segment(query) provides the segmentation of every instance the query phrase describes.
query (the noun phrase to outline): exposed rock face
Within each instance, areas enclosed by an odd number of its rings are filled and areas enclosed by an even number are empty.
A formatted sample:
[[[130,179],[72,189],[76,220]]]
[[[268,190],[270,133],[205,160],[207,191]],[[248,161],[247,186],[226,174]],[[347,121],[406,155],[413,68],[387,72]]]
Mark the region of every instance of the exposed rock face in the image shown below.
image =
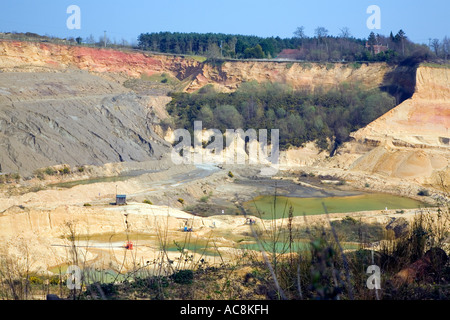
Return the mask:
[[[383,83],[385,74],[393,69],[384,64],[378,64],[362,65],[358,70],[344,64],[332,64],[330,68],[323,64],[305,63],[268,62],[262,61],[227,61],[219,66],[213,67],[208,64],[204,64],[201,74],[197,75],[193,82],[189,86],[188,91],[193,91],[198,89],[207,84],[212,84],[218,89],[224,91],[233,91],[243,82],[257,81],[258,82],[276,82],[289,84],[296,89],[302,89],[313,90],[318,86],[332,87],[345,82],[359,82],[371,88],[379,86]]]
[[[145,99],[129,92],[123,87],[81,71],[61,73],[0,73],[0,85],[2,92],[0,99],[0,161],[3,172],[18,172],[27,175],[37,168],[64,163],[71,165],[99,165],[110,162],[135,161],[145,161],[159,157],[169,149],[162,140],[153,132],[149,116],[150,109]]]
[[[38,43],[30,43],[15,41],[0,41],[0,68],[8,71],[31,70],[41,68],[57,70],[63,70],[69,68],[73,68],[100,73],[120,73],[132,77],[138,77],[144,74],[149,75],[171,71],[180,78],[184,78],[190,75],[200,64],[198,61],[191,59],[184,59],[179,57],[159,55],[151,56],[138,52],[125,52],[109,49],[98,49],[85,47]]]
[[[411,180],[424,184],[435,184],[440,176],[444,178],[444,183],[448,186],[450,182],[450,170],[449,166],[450,154],[450,137],[449,133],[450,121],[450,69],[443,68],[418,67],[416,75],[416,89],[414,95],[367,126],[352,134],[353,140],[342,147],[335,161],[336,165],[348,169],[376,173],[384,176]]]
[[[354,134],[356,141],[362,138],[380,141],[390,139],[397,145],[413,145],[427,147],[449,147],[450,143],[446,140],[450,137],[448,130],[450,125],[450,69],[442,68],[418,67],[416,74],[416,89],[412,98],[405,101],[376,120]]]
[[[318,85],[332,86],[343,82],[357,81],[371,87],[376,87],[381,85],[385,76],[392,68],[383,63],[366,65],[356,68],[343,64],[335,64],[327,66],[323,64],[256,61],[228,61],[215,65],[201,62],[189,57],[158,55],[140,52],[126,52],[109,49],[101,49],[73,46],[37,43],[27,43],[15,41],[0,41],[0,69],[7,71],[56,70],[64,70],[68,68],[87,70],[92,73],[112,73],[137,78],[143,75],[149,75],[166,73],[182,81],[186,91],[193,92],[208,84],[214,85],[220,91],[234,91],[243,81],[254,81],[263,82],[267,81],[287,83],[296,88],[302,88],[313,89]]]

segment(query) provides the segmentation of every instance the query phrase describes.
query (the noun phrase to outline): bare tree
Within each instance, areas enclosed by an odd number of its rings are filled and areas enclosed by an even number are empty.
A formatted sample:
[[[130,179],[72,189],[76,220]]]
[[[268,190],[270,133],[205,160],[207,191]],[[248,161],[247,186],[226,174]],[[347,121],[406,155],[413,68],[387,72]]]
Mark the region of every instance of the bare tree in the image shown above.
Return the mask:
[[[306,37],[305,31],[304,33],[305,27],[303,26],[299,26],[301,27],[297,27],[296,31],[294,32],[294,36],[300,39],[300,45],[303,46],[303,41]]]
[[[112,44],[112,42],[109,38],[108,36],[101,36],[100,35],[98,43],[100,47],[101,46],[104,46],[106,43],[106,47],[107,46]],[[106,41],[105,42],[105,37],[106,37]]]
[[[440,47],[441,47],[439,39],[433,39],[431,42],[431,47],[434,51],[437,57],[438,56],[439,56]]]
[[[315,29],[315,33],[317,37],[318,45],[323,41],[325,43],[327,56],[329,56],[329,53],[328,44],[326,40],[326,38],[328,35],[328,31],[326,28],[322,27],[318,27]]]
[[[121,43],[122,46],[129,46],[129,43],[126,39],[122,38]]]
[[[346,39],[351,37],[352,36],[350,32],[350,29],[347,27],[342,27],[344,28],[340,29],[341,33],[340,31],[339,37]]]
[[[348,27],[344,27],[340,29],[339,39],[339,43],[341,54],[341,59],[342,57],[342,52],[344,49],[344,48],[348,50],[350,46],[350,42],[349,40],[352,36]]]
[[[328,30],[326,28],[322,27],[317,27],[315,30],[315,34],[319,40],[320,39],[321,39],[328,36]]]
[[[95,39],[93,35],[91,34],[90,36],[86,38],[85,42],[88,44],[95,44]]]
[[[303,26],[299,26],[301,27],[297,27],[296,31],[294,32],[294,36],[299,38],[302,39],[306,37],[305,32],[304,33],[305,27]]]

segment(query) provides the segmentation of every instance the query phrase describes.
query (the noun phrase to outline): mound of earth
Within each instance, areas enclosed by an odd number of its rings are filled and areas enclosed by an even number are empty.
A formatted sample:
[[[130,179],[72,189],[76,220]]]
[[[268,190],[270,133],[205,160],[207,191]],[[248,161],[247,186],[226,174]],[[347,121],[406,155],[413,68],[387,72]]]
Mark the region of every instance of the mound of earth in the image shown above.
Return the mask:
[[[3,172],[18,172],[22,175],[31,174],[35,169],[59,164],[80,165],[99,165],[111,162],[136,161],[145,161],[158,158],[168,151],[168,146],[152,129],[151,107],[155,102],[137,95],[122,86],[88,73],[80,71],[68,71],[61,73],[2,73],[0,77],[1,94],[0,99],[0,164]]]

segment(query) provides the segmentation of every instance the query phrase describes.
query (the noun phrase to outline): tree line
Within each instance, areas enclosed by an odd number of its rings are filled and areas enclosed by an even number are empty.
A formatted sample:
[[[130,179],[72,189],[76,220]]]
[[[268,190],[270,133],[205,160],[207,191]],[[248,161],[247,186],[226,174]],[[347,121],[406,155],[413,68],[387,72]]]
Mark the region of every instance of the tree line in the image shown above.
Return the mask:
[[[95,38],[92,34],[84,39],[80,37],[63,39],[47,35],[43,36],[33,33],[20,33],[14,32],[0,33],[0,38],[34,41],[42,41],[75,45],[85,45],[101,47],[138,49],[170,54],[202,55],[212,59],[230,58],[235,59],[269,59],[276,58],[285,49],[296,49],[296,54],[292,59],[319,62],[352,62],[357,61],[398,63],[411,57],[418,58],[422,61],[427,60],[442,60],[447,62],[450,54],[450,39],[446,36],[442,39],[429,39],[428,45],[421,45],[411,42],[403,30],[398,31],[395,35],[391,32],[389,37],[371,32],[366,39],[358,39],[352,36],[348,28],[342,28],[338,36],[331,36],[325,27],[317,27],[314,32],[314,36],[307,36],[304,31],[304,27],[298,27],[292,38],[266,37],[212,33],[153,32],[140,34],[136,42],[131,43],[124,39],[117,41],[105,35]],[[386,49],[378,53],[375,46],[382,46]]]
[[[211,58],[258,59],[267,59],[276,58],[283,49],[296,49],[295,60],[340,62],[365,61],[380,61],[396,63],[413,55],[422,55],[424,60],[440,57],[448,57],[448,40],[446,36],[442,42],[433,39],[433,47],[425,45],[414,44],[402,29],[395,34],[391,33],[388,37],[371,32],[366,39],[358,39],[352,36],[348,28],[343,28],[338,36],[331,36],[325,27],[316,27],[313,38],[305,35],[304,27],[298,27],[292,38],[268,37],[214,33],[191,33],[167,32],[141,33],[138,38],[138,45],[140,49],[163,53],[195,55],[202,55]],[[374,50],[376,46],[384,46],[382,53]],[[430,48],[436,49],[434,53]]]

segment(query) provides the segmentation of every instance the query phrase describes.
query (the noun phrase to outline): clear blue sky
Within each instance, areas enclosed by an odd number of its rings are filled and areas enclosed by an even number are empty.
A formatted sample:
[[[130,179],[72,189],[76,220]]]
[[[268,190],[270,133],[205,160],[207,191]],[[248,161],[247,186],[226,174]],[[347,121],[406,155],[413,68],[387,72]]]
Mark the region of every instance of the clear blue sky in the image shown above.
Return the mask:
[[[297,26],[304,26],[307,36],[313,36],[315,27],[322,26],[329,30],[329,34],[338,35],[341,27],[348,27],[352,35],[358,38],[366,38],[371,31],[366,27],[366,22],[370,15],[365,12],[369,5],[378,5],[381,10],[381,30],[372,30],[385,36],[403,29],[411,40],[418,43],[428,43],[429,38],[442,39],[445,35],[450,36],[450,0],[323,0],[279,0],[275,1],[257,0],[129,0],[125,1],[79,0],[2,0],[0,15],[0,32],[32,32],[63,37],[87,37],[92,34],[97,40],[106,29],[109,39],[136,41],[138,34],[145,32],[174,31],[181,32],[205,32],[287,37],[291,37]],[[69,30],[66,25],[66,21],[69,16],[66,12],[68,6],[74,4],[81,8],[81,30]]]

